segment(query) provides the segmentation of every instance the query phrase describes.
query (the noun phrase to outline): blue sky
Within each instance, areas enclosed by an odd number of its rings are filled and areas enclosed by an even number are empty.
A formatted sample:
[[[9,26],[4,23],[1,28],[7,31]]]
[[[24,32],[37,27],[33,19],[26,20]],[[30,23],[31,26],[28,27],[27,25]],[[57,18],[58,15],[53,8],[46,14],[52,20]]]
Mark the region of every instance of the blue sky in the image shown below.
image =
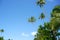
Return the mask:
[[[34,38],[34,36],[33,36],[36,32],[38,28],[39,25],[42,24],[42,26],[44,22],[48,22],[49,22],[50,18],[50,13],[54,7],[55,6],[57,5],[60,4],[59,1],[60,3],[60,0],[47,0],[47,1],[43,8],[44,8],[45,13],[44,13],[46,17],[44,20],[44,21],[43,23],[43,20],[39,20],[38,18],[42,11],[40,7],[36,5],[36,1],[38,0],[0,0],[0,29],[4,29],[4,31],[3,35],[5,40],[9,38],[13,39],[14,40],[33,40]],[[37,20],[36,22],[32,24],[28,22],[28,18],[32,16],[34,16],[38,19]]]

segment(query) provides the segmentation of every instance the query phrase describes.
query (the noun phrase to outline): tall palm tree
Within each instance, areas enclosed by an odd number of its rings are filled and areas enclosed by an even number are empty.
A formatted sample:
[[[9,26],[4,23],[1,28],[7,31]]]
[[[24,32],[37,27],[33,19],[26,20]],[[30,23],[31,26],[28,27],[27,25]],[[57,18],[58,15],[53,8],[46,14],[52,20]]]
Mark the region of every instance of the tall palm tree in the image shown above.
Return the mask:
[[[38,28],[38,31],[36,35],[34,40],[57,40],[56,36],[60,36],[60,33],[58,31],[60,28],[60,13],[59,12],[60,8],[59,7],[57,8],[58,7],[55,7],[52,12],[53,17],[51,17],[51,21],[49,23],[45,23],[44,26],[39,25],[41,26]],[[41,16],[41,19],[45,18],[43,17],[45,16]],[[56,9],[56,8],[58,9],[58,13]],[[58,15],[55,15],[56,14]],[[59,38],[59,40],[60,40],[60,39]]]
[[[5,31],[2,29],[0,31],[2,36],[2,33]]]
[[[52,11],[52,15],[51,22],[54,26],[56,30],[59,28],[60,24],[60,6],[56,6]],[[57,28],[57,26],[58,26],[58,27]]]
[[[56,7],[52,10],[51,19],[51,27],[53,35],[54,40],[55,40],[56,36],[59,36],[60,34],[60,33],[56,32],[59,30],[60,26],[60,6],[54,6]]]

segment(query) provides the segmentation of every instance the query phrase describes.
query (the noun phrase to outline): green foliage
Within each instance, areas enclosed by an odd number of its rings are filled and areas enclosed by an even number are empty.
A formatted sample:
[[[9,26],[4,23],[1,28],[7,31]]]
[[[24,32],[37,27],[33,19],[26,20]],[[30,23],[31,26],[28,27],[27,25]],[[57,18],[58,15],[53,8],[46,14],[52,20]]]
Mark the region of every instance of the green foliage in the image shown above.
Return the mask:
[[[57,40],[56,36],[60,36],[60,33],[57,31],[60,30],[60,14],[59,16],[60,12],[60,6],[55,6],[55,7],[52,11],[52,16],[50,22],[46,23],[44,23],[44,26],[40,25],[38,29],[37,34],[35,36],[34,40]],[[43,12],[41,15],[41,19],[45,17],[43,14]],[[57,17],[57,15],[58,15],[58,16]]]
[[[60,19],[60,5],[58,6],[54,6],[56,7],[52,10],[51,17],[59,17]]]
[[[0,37],[0,40],[4,40],[3,37]]]
[[[57,31],[60,30],[60,5],[58,5],[54,7],[51,13],[51,18],[50,22],[44,23],[43,27],[41,24],[39,27],[35,36],[34,40],[57,40],[57,37],[60,36],[60,33]],[[44,7],[42,6],[46,3],[45,0],[38,0],[37,3],[40,7]],[[41,18],[42,19],[46,18],[45,17],[44,13],[43,11],[39,17],[39,20]],[[35,22],[36,21],[34,17],[32,17],[27,20],[30,22]],[[58,38],[59,40],[60,40],[60,38]]]
[[[60,6],[55,6],[55,9],[54,7],[53,12],[58,13],[60,13]]]

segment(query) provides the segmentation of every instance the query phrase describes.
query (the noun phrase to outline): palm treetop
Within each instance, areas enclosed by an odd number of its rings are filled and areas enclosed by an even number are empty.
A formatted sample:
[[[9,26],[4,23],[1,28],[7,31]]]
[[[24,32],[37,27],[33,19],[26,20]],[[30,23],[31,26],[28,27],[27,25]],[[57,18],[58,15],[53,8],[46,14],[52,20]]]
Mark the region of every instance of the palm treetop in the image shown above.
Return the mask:
[[[45,3],[45,0],[38,0],[37,3],[41,8]]]
[[[35,17],[31,16],[28,20],[28,22],[35,22],[36,21]]]
[[[54,11],[58,9],[60,9],[60,5],[56,6],[55,6],[53,10]]]
[[[53,10],[52,11],[51,18],[52,16],[51,21],[52,22],[50,22],[52,26],[53,29],[55,30],[59,29],[60,25],[60,4],[59,6],[55,6]]]
[[[54,6],[56,7],[52,10],[51,17],[59,17],[60,19],[60,6]]]
[[[40,20],[40,18],[43,19],[45,18],[44,12],[43,14],[42,12],[39,18]]]
[[[55,12],[60,13],[60,6],[55,6],[55,9],[54,7],[53,12]]]
[[[2,30],[1,28],[0,32],[4,32],[3,28]]]

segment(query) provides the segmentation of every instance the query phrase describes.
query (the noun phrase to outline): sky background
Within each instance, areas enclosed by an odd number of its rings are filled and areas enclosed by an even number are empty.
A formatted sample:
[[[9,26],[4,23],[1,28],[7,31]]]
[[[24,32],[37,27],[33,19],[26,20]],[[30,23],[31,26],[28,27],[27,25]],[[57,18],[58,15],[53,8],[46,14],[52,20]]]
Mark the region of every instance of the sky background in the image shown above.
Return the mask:
[[[54,6],[59,5],[60,5],[60,0],[45,0],[47,1],[43,8],[44,8],[44,12],[45,16],[46,16],[44,20],[38,19],[39,15],[41,14],[42,10],[36,3],[37,0],[0,0],[0,29],[4,29],[4,33],[2,33],[4,35],[2,35],[1,34],[0,32],[1,37],[2,36],[4,36],[4,39],[6,40],[10,38],[10,39],[17,40],[33,40],[34,38],[34,36],[37,30],[39,25],[43,25],[43,23],[45,22],[49,22],[50,20],[50,14],[52,10],[54,7]],[[38,20],[34,23],[33,24],[28,22],[28,18],[32,16],[33,16]],[[44,22],[43,22],[43,21],[44,21]]]

